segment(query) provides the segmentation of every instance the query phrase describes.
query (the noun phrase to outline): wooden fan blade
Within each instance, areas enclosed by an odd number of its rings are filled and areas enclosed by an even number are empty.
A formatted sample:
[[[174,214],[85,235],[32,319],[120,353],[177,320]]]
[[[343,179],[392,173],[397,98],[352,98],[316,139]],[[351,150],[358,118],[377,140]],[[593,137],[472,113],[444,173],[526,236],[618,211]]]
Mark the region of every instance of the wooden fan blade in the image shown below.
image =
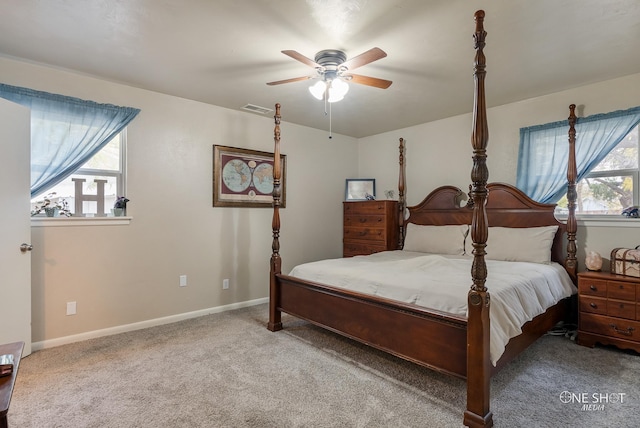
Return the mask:
[[[347,67],[348,70],[352,70],[370,63],[377,60],[381,59],[387,56],[385,52],[379,48],[375,47],[367,51],[362,54],[348,60],[340,65]]]
[[[282,53],[300,62],[313,68],[320,67],[320,65],[316,63],[316,62],[293,50],[283,50]]]
[[[392,83],[392,81],[377,78],[353,74],[343,76],[348,79],[347,81],[359,84],[371,86],[379,88],[384,89],[388,88]]]
[[[272,82],[268,82],[267,85],[271,85],[270,86],[288,83],[300,81],[305,80],[311,79],[313,78],[309,76],[305,76],[303,77],[299,77],[288,79],[277,81]]]

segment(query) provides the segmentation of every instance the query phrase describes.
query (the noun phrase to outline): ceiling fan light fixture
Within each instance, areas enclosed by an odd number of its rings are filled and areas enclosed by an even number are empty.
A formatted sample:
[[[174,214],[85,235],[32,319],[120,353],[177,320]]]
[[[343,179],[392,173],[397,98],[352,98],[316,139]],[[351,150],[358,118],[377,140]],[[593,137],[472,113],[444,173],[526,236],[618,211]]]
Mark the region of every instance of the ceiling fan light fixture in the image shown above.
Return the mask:
[[[332,103],[333,102],[341,101],[349,90],[349,85],[341,79],[334,79],[329,83],[328,92],[328,102]]]
[[[327,86],[325,82],[323,81],[319,81],[310,87],[309,86],[309,91],[316,99],[321,100],[325,97],[324,96]]]

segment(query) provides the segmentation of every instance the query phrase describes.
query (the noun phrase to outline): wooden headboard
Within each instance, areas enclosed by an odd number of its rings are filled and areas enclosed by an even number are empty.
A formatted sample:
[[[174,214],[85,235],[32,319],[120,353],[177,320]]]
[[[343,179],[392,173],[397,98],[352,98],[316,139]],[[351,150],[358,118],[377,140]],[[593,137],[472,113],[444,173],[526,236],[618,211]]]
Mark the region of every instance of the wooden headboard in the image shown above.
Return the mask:
[[[558,221],[554,216],[555,204],[544,204],[534,201],[520,190],[512,185],[501,183],[487,183],[488,194],[486,210],[489,227],[511,227],[518,228],[557,225],[558,231],[555,236],[552,251],[551,259],[562,264],[565,260],[563,248],[566,225]],[[419,205],[408,207],[409,216],[405,223],[412,223],[420,225],[444,225],[471,224],[473,211],[471,204],[459,206],[464,194],[460,189],[453,186],[444,186],[433,190]]]

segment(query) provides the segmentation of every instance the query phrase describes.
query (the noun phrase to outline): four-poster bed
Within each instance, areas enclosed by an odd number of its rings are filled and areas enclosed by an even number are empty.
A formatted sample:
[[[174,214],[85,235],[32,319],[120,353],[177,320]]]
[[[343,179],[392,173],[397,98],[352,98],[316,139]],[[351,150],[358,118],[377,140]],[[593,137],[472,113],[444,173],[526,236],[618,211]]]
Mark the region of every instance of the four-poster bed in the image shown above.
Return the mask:
[[[460,190],[452,186],[444,186],[433,191],[419,204],[409,208],[409,217],[400,216],[400,249],[404,236],[410,236],[412,227],[468,227],[467,250],[472,278],[464,284],[469,293],[464,297],[466,314],[455,314],[419,305],[303,279],[282,273],[279,242],[280,226],[280,104],[276,105],[275,125],[273,238],[270,277],[269,331],[282,330],[281,312],[285,312],[376,348],[424,366],[467,379],[467,408],[464,414],[464,425],[475,427],[493,426],[490,404],[490,377],[568,314],[569,298],[562,298],[522,325],[522,333],[509,340],[500,356],[495,356],[492,364],[490,349],[490,297],[487,285],[487,242],[491,233],[503,228],[520,231],[552,227],[557,231],[551,238],[549,259],[562,265],[562,272],[570,281],[575,281],[577,266],[576,260],[575,183],[575,121],[574,106],[570,106],[570,158],[567,173],[568,182],[569,218],[566,224],[559,223],[554,216],[554,205],[536,203],[513,186],[497,183],[487,184],[486,150],[488,139],[484,85],[485,72],[483,10],[475,13],[476,27],[474,36],[476,53],[474,70],[475,86],[472,135],[473,163],[468,205],[459,206]],[[399,180],[400,212],[404,214],[404,141],[400,140],[400,175]],[[567,256],[563,257],[563,236],[567,234]]]

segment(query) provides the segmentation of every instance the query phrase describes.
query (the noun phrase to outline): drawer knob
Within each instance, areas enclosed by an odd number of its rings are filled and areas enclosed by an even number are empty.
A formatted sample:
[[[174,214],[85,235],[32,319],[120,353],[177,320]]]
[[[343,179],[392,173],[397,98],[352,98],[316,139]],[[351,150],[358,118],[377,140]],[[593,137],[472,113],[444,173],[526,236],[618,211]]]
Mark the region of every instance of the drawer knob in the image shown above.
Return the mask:
[[[590,302],[590,307],[595,309],[596,307],[597,309],[597,304],[596,304],[592,302],[591,304]]]
[[[610,327],[616,332],[627,336],[631,336],[633,331],[636,330],[632,327],[629,327],[625,330],[619,330],[615,324],[610,324]]]
[[[597,291],[597,287],[595,285],[591,285],[590,288],[590,290],[595,291]]]
[[[368,220],[365,218],[361,218],[359,219],[360,223],[364,223]]]

